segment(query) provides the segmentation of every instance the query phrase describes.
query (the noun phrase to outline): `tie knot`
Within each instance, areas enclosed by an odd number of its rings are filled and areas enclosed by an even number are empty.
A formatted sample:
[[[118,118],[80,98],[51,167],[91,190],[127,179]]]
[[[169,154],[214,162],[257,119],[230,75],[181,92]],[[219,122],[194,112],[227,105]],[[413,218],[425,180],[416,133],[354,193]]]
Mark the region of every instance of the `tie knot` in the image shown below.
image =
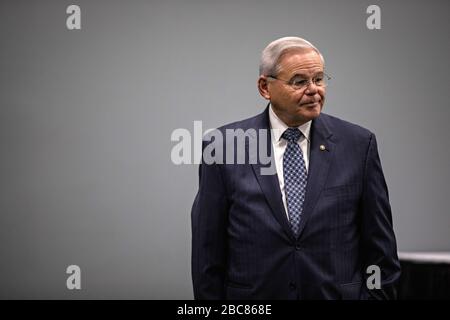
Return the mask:
[[[290,142],[297,142],[301,136],[302,135],[301,131],[297,128],[296,127],[294,128],[289,128],[284,131],[281,137]]]

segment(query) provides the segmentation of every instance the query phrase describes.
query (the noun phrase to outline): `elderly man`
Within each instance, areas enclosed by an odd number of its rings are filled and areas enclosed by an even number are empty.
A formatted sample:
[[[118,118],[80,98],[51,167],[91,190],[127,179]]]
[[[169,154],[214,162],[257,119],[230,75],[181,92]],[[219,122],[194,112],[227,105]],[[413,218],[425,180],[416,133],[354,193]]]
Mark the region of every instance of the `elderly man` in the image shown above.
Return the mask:
[[[387,188],[381,166],[374,134],[363,128],[321,112],[325,101],[325,90],[329,78],[324,69],[324,59],[320,52],[308,41],[295,37],[285,37],[270,43],[262,52],[258,85],[259,92],[269,103],[264,112],[252,118],[230,124],[217,129],[223,133],[228,129],[254,130],[267,133],[270,158],[275,166],[274,174],[263,174],[261,161],[240,163],[204,162],[199,167],[199,189],[192,208],[192,274],[195,299],[387,299],[395,297],[395,285],[399,278],[400,271]],[[245,146],[245,160],[255,158],[249,142]],[[228,141],[215,149],[225,153],[231,148]],[[203,142],[205,148],[212,142],[207,139]]]

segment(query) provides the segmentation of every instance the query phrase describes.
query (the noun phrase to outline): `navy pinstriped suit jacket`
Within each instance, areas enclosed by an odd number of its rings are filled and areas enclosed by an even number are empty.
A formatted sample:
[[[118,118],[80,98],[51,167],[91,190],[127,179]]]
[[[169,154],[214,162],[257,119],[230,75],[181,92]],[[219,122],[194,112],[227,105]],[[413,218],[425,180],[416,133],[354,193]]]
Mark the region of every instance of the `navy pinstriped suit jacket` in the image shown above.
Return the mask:
[[[291,230],[282,201],[277,175],[262,175],[260,169],[264,165],[259,162],[251,164],[201,164],[199,168],[199,189],[192,206],[192,274],[194,297],[198,299],[381,299],[395,298],[395,285],[399,278],[400,271],[387,188],[380,161],[374,134],[363,128],[323,113],[313,121],[310,138],[310,159],[307,188],[299,235],[296,239]],[[218,129],[225,134],[226,129],[269,129],[268,107],[264,112],[254,117],[227,125]],[[369,290],[366,285],[367,274],[366,270],[369,265],[377,265],[381,271],[381,289]],[[270,131],[268,135],[267,146],[271,146]],[[326,146],[326,150],[320,150],[320,145]],[[226,152],[226,143],[221,151]]]

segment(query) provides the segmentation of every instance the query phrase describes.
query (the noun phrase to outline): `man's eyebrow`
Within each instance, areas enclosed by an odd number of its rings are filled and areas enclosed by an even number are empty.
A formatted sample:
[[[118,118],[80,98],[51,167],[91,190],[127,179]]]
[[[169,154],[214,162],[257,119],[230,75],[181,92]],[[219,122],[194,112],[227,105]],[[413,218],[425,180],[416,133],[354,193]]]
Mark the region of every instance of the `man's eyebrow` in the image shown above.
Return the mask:
[[[308,78],[308,75],[300,73],[297,73],[293,75],[292,74],[291,79],[292,79],[296,77]],[[323,75],[324,73],[324,71],[320,71],[318,72],[314,74],[313,73],[313,77],[319,75]]]
[[[305,74],[299,73],[297,73],[293,75],[292,74],[291,78],[300,77],[306,78],[309,77]]]

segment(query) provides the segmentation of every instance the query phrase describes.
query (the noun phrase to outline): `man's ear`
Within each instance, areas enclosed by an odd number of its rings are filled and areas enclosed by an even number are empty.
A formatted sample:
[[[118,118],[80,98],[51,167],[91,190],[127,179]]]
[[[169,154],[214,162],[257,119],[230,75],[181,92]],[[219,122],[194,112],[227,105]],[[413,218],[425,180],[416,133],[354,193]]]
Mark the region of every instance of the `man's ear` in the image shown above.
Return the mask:
[[[258,78],[257,86],[258,86],[259,93],[260,91],[261,96],[267,100],[270,100],[270,94],[268,88],[268,81],[266,76],[262,75]]]

